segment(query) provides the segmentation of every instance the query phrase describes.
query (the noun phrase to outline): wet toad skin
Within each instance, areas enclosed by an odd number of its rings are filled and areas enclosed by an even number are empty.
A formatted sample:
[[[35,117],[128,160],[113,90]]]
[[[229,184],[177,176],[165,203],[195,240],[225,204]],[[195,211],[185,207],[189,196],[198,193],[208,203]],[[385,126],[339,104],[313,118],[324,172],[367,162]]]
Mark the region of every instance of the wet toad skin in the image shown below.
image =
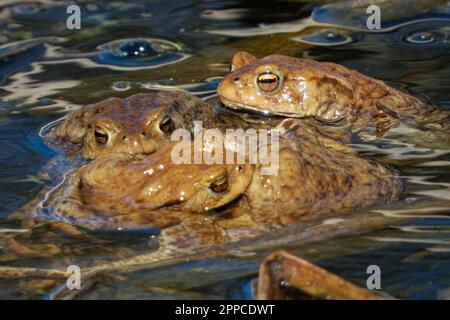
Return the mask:
[[[141,160],[132,161],[123,157],[101,157],[71,173],[65,183],[51,193],[41,209],[49,210],[52,215],[64,220],[96,229],[137,228],[151,226],[189,230],[192,224],[201,229],[202,237],[209,239],[220,239],[225,242],[253,236],[263,231],[327,215],[344,213],[359,208],[385,203],[398,198],[401,188],[399,177],[390,169],[360,157],[342,147],[340,143],[323,137],[319,139],[316,131],[299,126],[295,130],[295,138],[289,139],[280,138],[279,169],[277,175],[261,175],[261,164],[175,164],[171,157],[176,142],[169,143],[156,152]],[[198,226],[205,225],[205,230]]]
[[[193,124],[194,120],[200,120],[205,127],[214,127],[221,119],[215,115],[213,107],[199,98],[191,94],[182,92],[153,92],[133,95],[124,99],[116,98],[109,98],[94,104],[85,106],[68,114],[63,121],[44,133],[44,141],[51,147],[66,154],[58,154],[47,163],[37,174],[37,178],[44,181],[51,186],[59,182],[64,174],[72,169],[80,166],[84,159],[71,156],[80,156],[89,159],[107,155],[141,156],[152,153],[168,142],[174,130],[183,128],[193,132]],[[21,217],[34,210],[36,202],[40,201],[41,195],[48,191],[48,188],[44,188],[39,195],[23,206],[10,217]]]
[[[88,159],[94,159],[100,156],[142,156],[152,153],[170,141],[171,134],[175,129],[183,128],[193,133],[194,120],[201,120],[204,127],[214,127],[221,123],[236,120],[221,114],[216,115],[213,107],[199,98],[191,94],[182,92],[153,92],[133,95],[124,99],[116,98],[109,98],[94,104],[85,106],[68,114],[64,120],[44,134],[44,139],[47,144],[57,150],[62,151],[66,154],[58,154],[47,163],[37,174],[38,179],[45,180],[48,187],[44,187],[38,195],[9,217],[15,219],[28,216],[35,211],[35,207],[49,188],[60,182],[61,178],[69,171],[80,166],[84,159],[75,156],[81,156]]]
[[[237,166],[217,165],[175,165],[172,160],[172,151],[177,142],[172,142],[165,145],[154,153],[143,159],[131,159],[126,156],[102,156],[68,175],[65,182],[50,194],[48,199],[44,201],[42,209],[49,210],[50,214],[67,222],[85,226],[94,229],[138,228],[147,226],[164,228],[188,220],[194,219],[206,210],[225,205],[240,195],[247,185],[252,171],[250,166],[241,166],[245,171],[237,172]],[[225,175],[228,183],[232,183],[226,194],[214,195],[209,188],[209,184]]]
[[[97,103],[85,106],[69,114],[65,120],[46,134],[45,139],[48,144],[58,149],[69,150],[71,154],[80,155],[90,159],[107,154],[149,154],[155,151],[170,140],[170,135],[175,129],[184,128],[192,131],[193,120],[201,120],[205,127],[214,126],[216,121],[212,107],[202,100],[191,94],[180,92],[154,92],[137,94],[124,99],[116,98],[110,98]]]
[[[130,157],[142,157],[146,154],[156,151],[170,141],[170,133],[176,129],[183,128],[192,133],[194,121],[202,121],[203,127],[227,129],[233,127],[237,128],[262,127],[273,127],[274,123],[248,122],[235,115],[225,112],[217,113],[212,106],[191,94],[179,92],[159,92],[157,93],[137,94],[124,99],[113,98],[104,100],[96,104],[86,106],[69,114],[66,120],[56,127],[52,128],[45,137],[47,143],[63,150],[69,149],[73,155],[81,155],[89,159],[109,156],[124,157],[122,164],[126,165]],[[66,158],[58,155],[59,160],[47,166],[41,175],[47,180],[49,175],[54,186],[68,170],[79,167],[80,163],[72,165],[65,165],[66,161],[73,162],[72,157]],[[34,216],[36,204],[43,196],[39,196],[20,210],[20,214],[14,214],[18,217],[30,212]],[[95,220],[90,212],[87,216],[87,225],[107,224],[116,222],[105,222],[103,217]],[[81,217],[86,209],[77,207],[73,209],[74,215],[84,221]],[[105,137],[95,135],[98,131],[107,133],[106,143],[101,139]],[[160,128],[163,122],[169,130],[165,132]],[[111,193],[112,199],[111,203],[115,202],[117,194]],[[151,224],[152,218],[145,217],[146,224]],[[112,168],[111,173],[120,169],[120,163],[116,168]],[[48,192],[48,187],[41,192],[42,195]],[[176,219],[167,219],[171,221],[178,220],[179,215],[175,215]],[[119,135],[127,135],[126,140]],[[103,180],[107,181],[109,172]],[[125,216],[118,216],[119,221]],[[170,119],[170,126],[166,123]],[[128,181],[126,176],[123,181]]]
[[[280,55],[272,55],[259,59],[246,52],[238,52],[233,58],[231,68],[232,72],[225,77],[218,87],[218,93],[221,100],[226,106],[237,109],[245,109],[291,117],[313,117],[326,122],[336,122],[342,120],[349,122],[355,131],[359,130],[368,126],[375,127],[377,135],[382,135],[391,128],[399,125],[399,119],[418,126],[450,132],[450,111],[440,109],[387,85],[383,81],[376,80],[337,64],[296,58]]]

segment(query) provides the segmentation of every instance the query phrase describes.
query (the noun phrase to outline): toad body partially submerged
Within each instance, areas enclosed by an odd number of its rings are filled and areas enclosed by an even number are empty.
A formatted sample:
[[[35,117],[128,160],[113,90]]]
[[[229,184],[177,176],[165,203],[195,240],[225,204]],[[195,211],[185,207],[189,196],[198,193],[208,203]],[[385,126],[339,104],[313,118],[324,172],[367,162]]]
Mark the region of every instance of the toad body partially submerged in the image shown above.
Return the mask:
[[[97,103],[84,106],[71,112],[61,121],[44,133],[44,141],[51,147],[66,154],[58,154],[49,161],[37,174],[38,179],[45,180],[48,185],[53,185],[59,182],[64,174],[83,163],[82,158],[91,160],[101,156],[143,156],[156,151],[170,140],[172,132],[180,128],[193,132],[195,119],[201,121],[204,127],[215,127],[227,121],[232,121],[224,115],[217,115],[213,107],[194,95],[183,92],[152,92],[133,95],[124,99],[116,98],[105,99]],[[38,200],[39,196],[14,213],[10,218],[16,218],[28,213]],[[43,191],[48,191],[45,187]]]
[[[339,142],[323,137],[318,138],[318,131],[298,126],[289,130],[295,131],[291,139],[280,138],[278,163],[279,167],[276,175],[261,175],[264,165],[244,163],[238,164],[176,164],[173,160],[173,153],[179,142],[170,143],[143,159],[134,161],[123,157],[101,157],[71,173],[63,184],[51,193],[40,209],[54,217],[73,223],[96,229],[137,228],[152,226],[166,228],[165,235],[173,228],[189,230],[194,222],[195,228],[189,236],[194,238],[201,234],[202,241],[208,244],[233,241],[237,238],[247,238],[268,230],[327,215],[344,213],[359,208],[385,203],[397,198],[402,190],[398,175],[388,168],[360,157],[349,151],[343,152],[344,148]],[[200,148],[205,152],[205,146],[209,146],[208,152],[214,153],[216,148],[211,149],[211,140],[205,140],[200,146],[194,142],[191,151]],[[181,243],[187,239],[179,238]]]
[[[38,173],[37,177],[41,180],[45,180],[45,185],[38,195],[10,216],[11,219],[27,219],[34,216],[36,205],[50,188],[60,182],[64,175],[71,170],[78,167],[84,162],[84,158],[90,160],[100,157],[114,156],[134,159],[143,157],[156,151],[171,140],[171,134],[178,129],[186,129],[191,135],[194,131],[195,121],[200,121],[203,128],[211,128],[246,127],[252,125],[242,121],[237,117],[228,112],[216,112],[213,106],[192,94],[181,92],[153,92],[133,95],[124,99],[116,98],[109,98],[94,104],[84,106],[68,114],[65,119],[44,133],[45,142],[50,146],[66,154],[56,154]]]
[[[216,125],[217,121],[212,107],[202,100],[191,94],[180,92],[154,92],[134,95],[124,99],[116,98],[109,98],[95,104],[85,106],[70,113],[63,122],[50,130],[45,136],[46,143],[58,149],[68,150],[70,154],[80,155],[89,159],[106,154],[126,154],[130,155],[143,154],[149,154],[155,151],[170,140],[170,135],[176,128],[184,128],[192,131],[194,120],[202,121],[204,127],[212,127]]]
[[[259,59],[246,52],[239,52],[232,58],[231,71],[218,86],[218,93],[222,102],[230,108],[251,110],[265,113],[290,117],[313,117],[325,122],[336,122],[344,120],[356,131],[369,127],[374,127],[377,135],[382,135],[391,128],[396,127],[403,121],[414,126],[450,133],[450,111],[426,103],[412,96],[391,87],[381,81],[373,79],[358,72],[337,64],[290,57],[281,55],[272,55]]]
[[[93,229],[138,229],[152,227],[161,228],[157,248],[149,252],[126,258],[94,265],[83,269],[85,281],[99,273],[118,270],[122,272],[171,261],[197,253],[218,249],[217,245],[223,245],[265,234],[285,226],[311,222],[352,212],[356,209],[385,204],[398,198],[402,190],[400,179],[395,172],[381,165],[358,156],[341,142],[320,134],[320,130],[304,127],[291,119],[279,143],[278,171],[273,175],[261,175],[265,165],[244,163],[239,164],[177,164],[173,160],[173,152],[179,144],[171,142],[141,160],[124,155],[102,156],[70,173],[62,184],[51,192],[38,208],[38,217],[55,219]],[[0,276],[25,276],[29,274],[53,275],[67,279],[67,272],[58,270],[29,270],[5,267],[0,269]],[[217,143],[204,138],[201,144],[186,142],[192,152],[198,151],[215,153]],[[378,225],[372,221],[366,221],[358,215],[358,223],[350,222],[350,230],[356,228],[364,230]],[[336,234],[336,230],[318,227],[312,234],[305,234],[314,239],[314,232],[329,235]],[[54,292],[53,297],[66,296],[65,285]]]

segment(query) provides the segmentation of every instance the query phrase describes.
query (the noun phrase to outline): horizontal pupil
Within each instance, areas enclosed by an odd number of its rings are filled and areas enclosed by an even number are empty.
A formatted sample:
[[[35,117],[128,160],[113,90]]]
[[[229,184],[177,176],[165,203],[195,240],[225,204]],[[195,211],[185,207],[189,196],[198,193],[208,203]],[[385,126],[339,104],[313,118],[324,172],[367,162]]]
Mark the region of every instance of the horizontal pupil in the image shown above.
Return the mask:
[[[95,136],[101,138],[105,138],[107,135],[103,133],[96,131],[95,132]]]
[[[222,191],[222,190],[227,188],[227,184],[225,182],[218,184],[214,184],[212,188],[215,191]]]
[[[175,130],[174,125],[170,116],[165,115],[162,119],[159,125],[159,127],[163,132],[167,133],[170,131]]]
[[[219,191],[223,189],[226,189],[228,185],[228,181],[226,178],[222,178],[212,183],[211,188],[215,191]]]
[[[264,79],[259,79],[258,82],[263,83],[272,83],[277,81],[276,78],[262,78]]]
[[[170,123],[171,119],[170,117],[166,115],[166,116],[163,117],[161,121],[161,125],[162,123],[163,125],[169,123]]]

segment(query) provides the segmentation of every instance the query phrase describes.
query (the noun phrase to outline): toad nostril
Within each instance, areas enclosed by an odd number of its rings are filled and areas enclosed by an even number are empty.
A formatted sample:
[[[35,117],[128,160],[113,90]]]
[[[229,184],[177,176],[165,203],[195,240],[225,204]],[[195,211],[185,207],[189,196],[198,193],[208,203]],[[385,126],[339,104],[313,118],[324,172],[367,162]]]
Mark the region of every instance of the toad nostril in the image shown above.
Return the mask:
[[[123,138],[122,139],[124,140],[128,137],[125,135],[121,137]]]
[[[239,81],[239,77],[235,77],[233,80],[236,82]]]
[[[146,136],[146,132],[144,132],[140,133],[144,136]]]

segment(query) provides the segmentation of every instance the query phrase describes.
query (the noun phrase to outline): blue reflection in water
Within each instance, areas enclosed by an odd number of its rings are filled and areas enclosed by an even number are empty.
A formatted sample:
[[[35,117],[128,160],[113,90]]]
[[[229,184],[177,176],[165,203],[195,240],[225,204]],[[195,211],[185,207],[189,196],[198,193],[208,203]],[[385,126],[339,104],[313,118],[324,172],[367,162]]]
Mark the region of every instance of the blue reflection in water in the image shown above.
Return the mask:
[[[172,42],[158,39],[146,38],[148,39],[123,39],[110,42],[99,46],[100,53],[92,57],[93,60],[99,63],[124,67],[136,67],[159,66],[185,59],[186,55],[180,46]]]

